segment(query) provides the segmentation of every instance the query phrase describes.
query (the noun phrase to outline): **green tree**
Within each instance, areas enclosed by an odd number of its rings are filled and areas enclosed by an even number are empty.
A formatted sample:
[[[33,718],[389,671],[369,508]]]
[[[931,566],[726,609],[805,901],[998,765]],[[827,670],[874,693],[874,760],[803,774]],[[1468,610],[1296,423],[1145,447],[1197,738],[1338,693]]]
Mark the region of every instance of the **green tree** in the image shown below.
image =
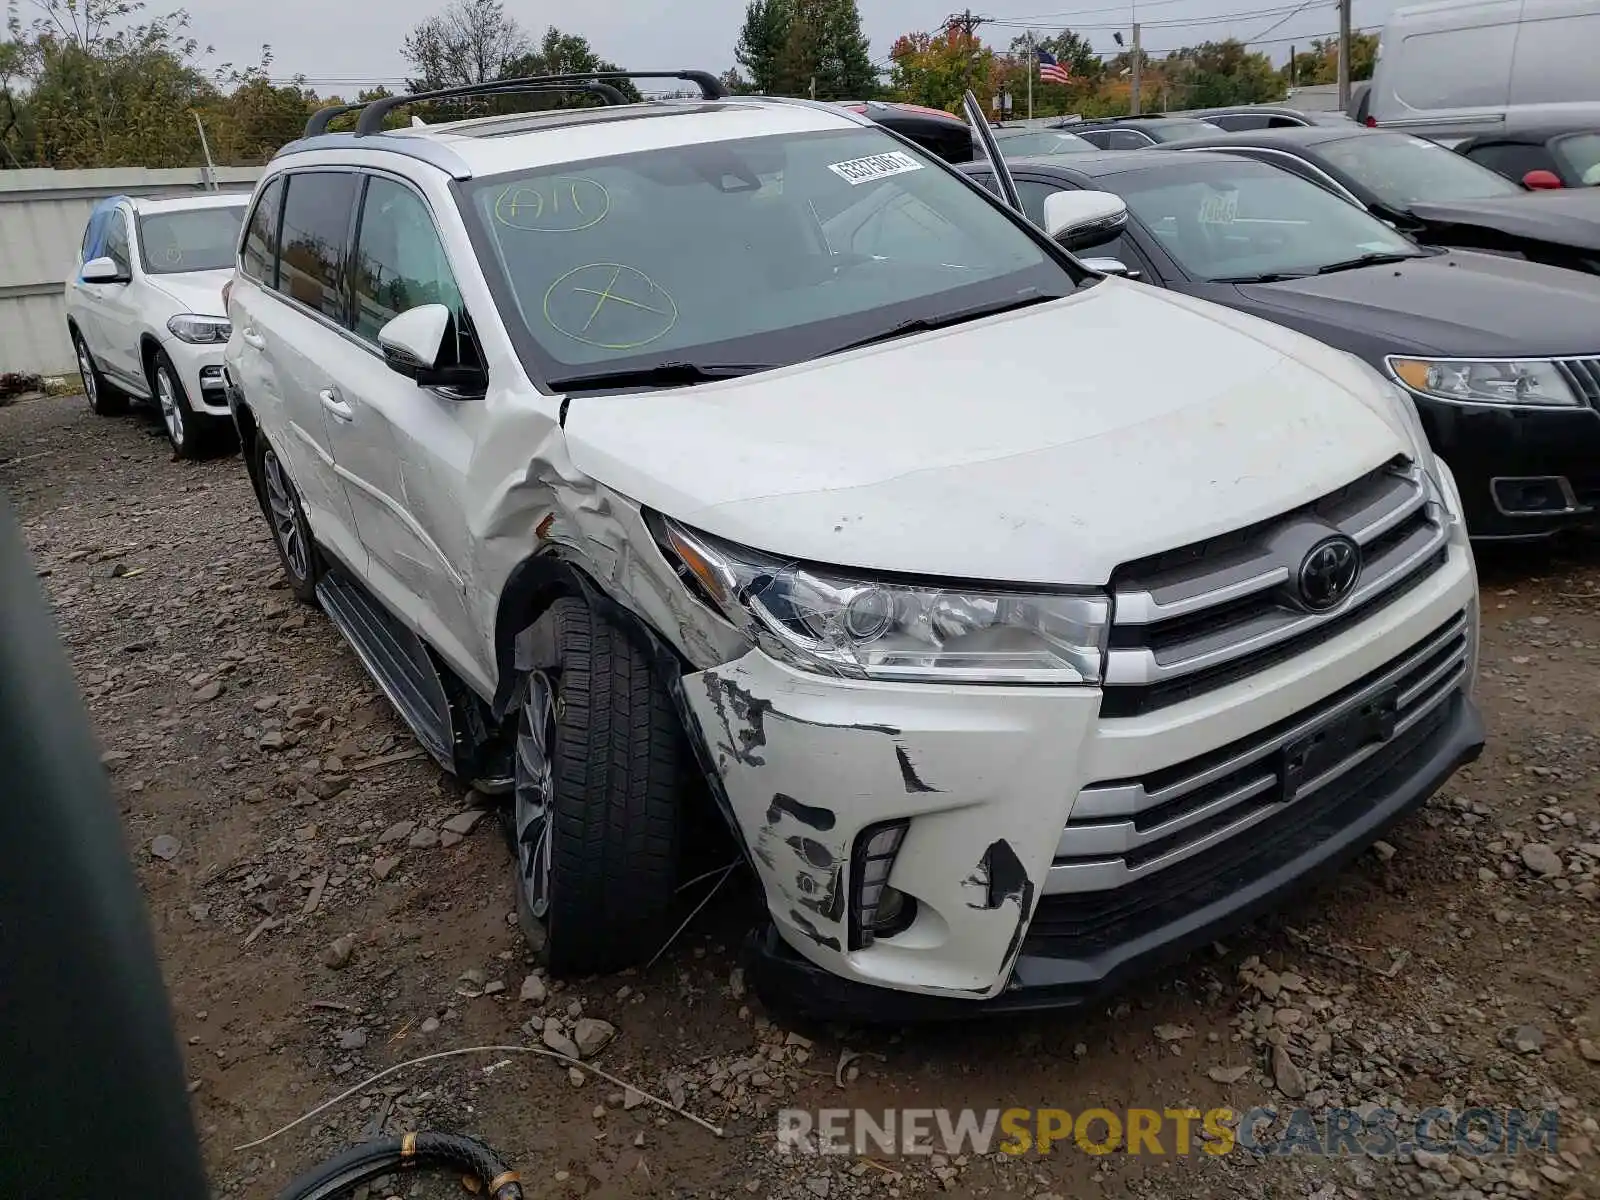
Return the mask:
[[[913,33],[897,39],[890,51],[890,85],[896,97],[909,102],[954,112],[961,110],[964,92],[970,88],[983,100],[990,93],[996,68],[994,52],[975,37],[969,38],[960,28],[950,27],[935,33]]]
[[[1166,97],[1163,106],[1178,108],[1201,108],[1266,102],[1281,99],[1284,94],[1283,81],[1266,54],[1248,50],[1244,43],[1235,38],[1179,49],[1167,56],[1154,83]]]
[[[508,77],[566,74],[585,74],[615,71],[620,68],[614,63],[601,58],[583,35],[564,33],[553,26],[547,28],[536,47],[530,52],[507,63],[503,74]],[[580,93],[561,93],[548,96],[534,94],[517,99],[515,111],[530,108],[565,107],[595,103]],[[629,80],[608,81],[628,99],[637,103],[643,98],[635,85]]]
[[[1338,76],[1338,42],[1335,37],[1312,39],[1308,50],[1296,53],[1292,63],[1285,63],[1281,73],[1285,80],[1291,80],[1291,64],[1293,69],[1292,82],[1294,86],[1336,83]],[[1377,33],[1352,33],[1351,50],[1351,80],[1356,81],[1370,79],[1376,59],[1379,37]]]
[[[750,0],[735,50],[736,61],[748,72],[751,86],[756,94],[784,94],[786,84],[792,90],[793,81],[783,77],[782,70],[794,17],[794,0]]]
[[[790,0],[793,6],[792,18],[779,68],[780,94],[813,94],[818,99],[869,99],[878,92],[878,72],[870,56],[870,43],[863,32],[856,0]]]
[[[13,40],[26,44],[24,55],[30,74],[27,106],[32,124],[30,159],[39,165],[61,167],[137,165],[151,167],[189,166],[203,161],[193,113],[214,103],[219,95],[213,79],[197,65],[203,49],[187,33],[188,15],[181,10],[136,23],[144,5],[123,0],[32,0],[36,16],[25,30],[15,10],[11,24]]]

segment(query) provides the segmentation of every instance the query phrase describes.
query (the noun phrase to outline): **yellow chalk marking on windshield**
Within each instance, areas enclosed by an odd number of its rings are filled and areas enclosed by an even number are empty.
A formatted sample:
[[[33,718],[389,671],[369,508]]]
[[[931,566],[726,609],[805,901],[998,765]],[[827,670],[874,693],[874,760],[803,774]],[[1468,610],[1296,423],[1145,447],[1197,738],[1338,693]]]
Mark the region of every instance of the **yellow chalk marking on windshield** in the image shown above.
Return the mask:
[[[623,263],[593,263],[580,266],[557,278],[545,292],[542,314],[553,329],[577,341],[600,348],[620,351],[638,349],[663,337],[675,326],[679,313],[676,303],[668,292],[642,271]],[[618,313],[608,321],[644,327],[638,331],[646,336],[628,337],[621,340],[603,340],[590,334],[590,330],[606,311]],[[576,329],[565,327],[552,310],[553,304],[565,299],[571,307],[577,297],[594,298],[583,321]]]
[[[579,232],[599,224],[610,212],[611,198],[604,185],[592,179],[579,177],[552,181],[538,186],[526,184],[511,185],[503,189],[496,198],[493,208],[495,220],[507,228],[536,232]]]

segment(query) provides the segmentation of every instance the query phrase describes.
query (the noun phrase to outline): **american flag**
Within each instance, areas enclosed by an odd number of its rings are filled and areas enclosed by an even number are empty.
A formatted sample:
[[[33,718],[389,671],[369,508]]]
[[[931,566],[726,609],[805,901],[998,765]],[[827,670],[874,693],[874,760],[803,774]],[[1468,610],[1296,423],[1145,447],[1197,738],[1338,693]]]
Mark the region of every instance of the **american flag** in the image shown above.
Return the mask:
[[[1042,82],[1062,84],[1067,84],[1072,80],[1069,71],[1054,56],[1044,49],[1037,49],[1039,64],[1039,75]]]

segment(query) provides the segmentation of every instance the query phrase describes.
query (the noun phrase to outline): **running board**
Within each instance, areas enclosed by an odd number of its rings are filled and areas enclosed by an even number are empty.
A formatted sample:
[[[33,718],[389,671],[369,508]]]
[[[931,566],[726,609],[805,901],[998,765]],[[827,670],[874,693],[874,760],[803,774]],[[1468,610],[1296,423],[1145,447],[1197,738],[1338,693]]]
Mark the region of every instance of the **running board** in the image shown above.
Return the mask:
[[[457,772],[456,741],[452,707],[426,644],[338,567],[330,566],[317,583],[316,591],[322,607],[426,751],[448,772]]]

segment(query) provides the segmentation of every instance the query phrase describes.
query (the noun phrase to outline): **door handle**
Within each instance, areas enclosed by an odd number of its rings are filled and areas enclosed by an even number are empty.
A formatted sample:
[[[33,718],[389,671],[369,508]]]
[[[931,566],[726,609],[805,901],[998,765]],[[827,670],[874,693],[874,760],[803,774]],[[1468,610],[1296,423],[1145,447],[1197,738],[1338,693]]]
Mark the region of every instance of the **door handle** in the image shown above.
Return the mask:
[[[259,333],[252,329],[241,329],[240,334],[241,338],[247,345],[258,350],[264,350],[266,346],[266,341]]]
[[[354,416],[353,409],[341,399],[336,389],[328,388],[319,392],[319,399],[325,409],[339,420],[346,422],[352,421]]]

